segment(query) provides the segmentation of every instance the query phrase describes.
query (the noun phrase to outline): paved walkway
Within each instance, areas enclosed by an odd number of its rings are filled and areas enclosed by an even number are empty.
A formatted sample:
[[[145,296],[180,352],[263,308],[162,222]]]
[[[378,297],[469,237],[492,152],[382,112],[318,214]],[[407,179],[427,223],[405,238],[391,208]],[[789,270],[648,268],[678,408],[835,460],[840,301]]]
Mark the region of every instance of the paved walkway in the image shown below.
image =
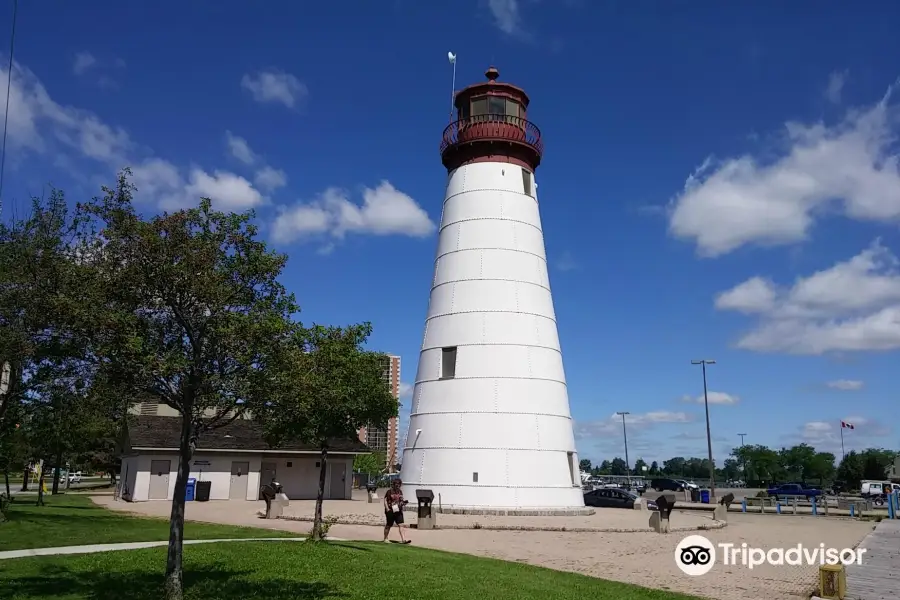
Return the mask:
[[[36,548],[6,551],[0,552],[0,560],[29,557],[41,556],[86,554],[112,551],[142,549],[167,546],[169,541],[153,541],[151,542],[136,542],[72,546],[44,548]],[[183,545],[192,545],[229,542],[285,541],[290,542],[303,541],[307,538],[239,538],[233,539],[185,540]],[[327,538],[333,541],[343,541],[336,538]]]
[[[900,588],[900,520],[883,520],[877,526],[858,546],[867,550],[861,565],[850,565],[846,567],[847,581],[847,600],[892,600],[897,598]]]

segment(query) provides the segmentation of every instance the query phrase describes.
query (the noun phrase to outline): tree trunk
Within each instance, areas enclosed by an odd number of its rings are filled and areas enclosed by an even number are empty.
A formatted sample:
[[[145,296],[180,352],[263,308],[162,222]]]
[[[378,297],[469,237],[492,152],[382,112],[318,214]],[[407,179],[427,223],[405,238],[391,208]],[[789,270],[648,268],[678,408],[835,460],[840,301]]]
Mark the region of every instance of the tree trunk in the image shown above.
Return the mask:
[[[320,466],[320,470],[317,494],[314,517],[312,537],[313,541],[321,541],[325,538],[322,533],[323,509],[324,495],[326,479],[327,461],[327,447],[321,448]]]
[[[58,451],[55,458],[55,464],[53,480],[52,489],[52,495],[57,495],[59,492],[59,487],[61,471],[62,451]]]
[[[22,492],[28,491],[28,484],[31,472],[30,467],[26,466],[23,473],[23,484],[21,490]]]
[[[37,483],[38,487],[37,495],[37,499],[36,506],[44,506],[44,492],[45,474],[45,470],[41,467],[40,475]]]
[[[11,501],[11,492],[10,485],[9,472],[8,468],[4,469],[4,474],[5,486],[7,498]]]
[[[193,428],[190,411],[183,415],[178,467],[170,516],[169,539],[165,580],[165,600],[183,600],[183,549],[186,485],[190,470],[190,463],[193,452],[192,440]]]

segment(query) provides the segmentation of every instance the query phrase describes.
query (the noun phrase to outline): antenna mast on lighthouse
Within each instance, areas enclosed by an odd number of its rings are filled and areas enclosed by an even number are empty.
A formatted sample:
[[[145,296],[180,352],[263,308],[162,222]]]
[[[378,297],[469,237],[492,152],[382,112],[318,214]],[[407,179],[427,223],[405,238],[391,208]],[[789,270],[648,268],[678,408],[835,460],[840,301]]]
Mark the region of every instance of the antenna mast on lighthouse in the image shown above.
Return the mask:
[[[501,510],[552,510],[566,515],[585,512],[564,371],[549,281],[534,175],[542,159],[543,143],[539,128],[528,119],[529,97],[523,89],[499,80],[499,71],[492,66],[485,72],[486,80],[454,93],[451,121],[444,131],[440,145],[441,159],[448,172],[432,286],[401,473],[406,493],[411,497],[418,490],[430,490],[444,507]],[[447,54],[455,66],[455,54]]]

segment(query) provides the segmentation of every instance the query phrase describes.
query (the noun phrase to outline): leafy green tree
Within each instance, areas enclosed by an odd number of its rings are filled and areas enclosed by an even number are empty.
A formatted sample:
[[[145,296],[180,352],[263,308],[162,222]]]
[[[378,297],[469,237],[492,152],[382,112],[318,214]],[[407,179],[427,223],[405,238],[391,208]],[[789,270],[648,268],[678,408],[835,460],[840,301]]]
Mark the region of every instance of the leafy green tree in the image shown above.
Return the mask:
[[[296,328],[290,316],[298,310],[294,299],[278,281],[287,257],[269,251],[250,221],[252,213],[237,214],[214,211],[210,199],[201,199],[199,207],[142,219],[132,204],[133,189],[126,171],[119,175],[115,188],[104,188],[104,195],[81,207],[100,227],[97,243],[89,249],[89,263],[96,268],[104,292],[103,305],[108,314],[93,330],[94,351],[101,360],[99,376],[108,381],[116,381],[134,397],[150,396],[180,412],[179,458],[172,505],[165,582],[166,600],[181,600],[183,595],[182,562],[185,490],[194,451],[206,431],[229,423],[280,394],[285,383],[286,347]]]
[[[634,473],[637,475],[644,475],[645,473],[643,469],[647,464],[642,458],[638,458],[634,464]]]
[[[374,452],[367,454],[359,454],[354,457],[353,470],[358,473],[362,473],[370,476],[383,473],[387,468],[387,464],[385,454],[381,452]]]
[[[581,459],[579,462],[579,467],[580,471],[589,473],[592,469],[592,465],[590,459]]]
[[[344,441],[355,438],[360,427],[370,423],[384,427],[390,418],[397,416],[399,406],[383,378],[385,355],[362,348],[373,330],[370,323],[343,327],[314,326],[297,334],[296,371],[291,375],[292,389],[260,410],[259,416],[273,445],[299,439],[315,444],[320,449],[320,470],[312,535],[312,540],[323,540],[322,515],[329,448],[336,441]]]
[[[855,451],[850,451],[845,454],[840,463],[837,469],[837,478],[845,484],[851,490],[855,489],[859,491],[862,480],[866,478],[864,471],[865,460],[861,454]]]
[[[659,465],[657,461],[653,461],[650,466],[649,473],[651,476],[655,476],[659,475],[660,471]]]
[[[663,470],[664,474],[670,477],[681,477],[685,476],[685,471],[686,461],[684,457],[673,457],[673,458],[663,461]]]
[[[619,457],[615,457],[612,461],[610,467],[610,475],[623,476],[628,474],[628,469],[624,459]]]

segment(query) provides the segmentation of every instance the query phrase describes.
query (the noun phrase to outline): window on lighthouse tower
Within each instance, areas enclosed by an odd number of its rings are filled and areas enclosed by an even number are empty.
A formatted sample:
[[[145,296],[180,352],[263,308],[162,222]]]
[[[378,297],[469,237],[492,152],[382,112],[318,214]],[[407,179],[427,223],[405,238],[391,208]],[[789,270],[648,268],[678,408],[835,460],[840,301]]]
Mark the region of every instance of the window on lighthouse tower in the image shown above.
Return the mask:
[[[455,378],[457,351],[457,347],[446,347],[442,349],[442,358],[440,378],[443,379],[448,379]]]

